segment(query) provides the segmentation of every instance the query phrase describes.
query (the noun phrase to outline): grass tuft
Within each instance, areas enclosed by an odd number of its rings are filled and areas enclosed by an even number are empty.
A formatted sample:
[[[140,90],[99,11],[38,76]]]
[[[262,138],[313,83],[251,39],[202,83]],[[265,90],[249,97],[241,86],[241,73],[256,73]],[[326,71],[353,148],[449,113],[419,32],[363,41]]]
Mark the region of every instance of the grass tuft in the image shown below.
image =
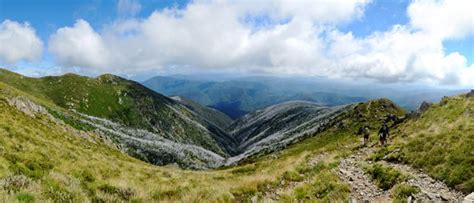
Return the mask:
[[[384,190],[388,190],[398,183],[402,182],[408,178],[396,169],[392,167],[384,166],[381,164],[376,163],[376,164],[369,165],[365,167],[364,166],[365,171],[369,174],[373,181],[375,181],[378,187]]]

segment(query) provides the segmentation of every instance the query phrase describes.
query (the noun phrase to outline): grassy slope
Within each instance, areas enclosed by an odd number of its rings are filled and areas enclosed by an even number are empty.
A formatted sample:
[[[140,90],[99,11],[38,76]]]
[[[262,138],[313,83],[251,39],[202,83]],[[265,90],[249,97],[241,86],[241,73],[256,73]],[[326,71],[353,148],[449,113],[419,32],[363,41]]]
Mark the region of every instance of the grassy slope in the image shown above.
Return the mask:
[[[393,132],[394,137],[393,144],[389,147],[380,149],[374,158],[380,158],[386,156],[389,161],[397,161],[407,163],[423,170],[432,176],[447,183],[447,185],[467,193],[474,192],[474,97],[466,98],[464,94],[459,96],[444,98],[439,104],[435,104],[425,112],[417,119],[409,120],[403,124]]]
[[[15,73],[0,69],[0,81],[43,100],[49,101],[60,107],[67,109],[74,109],[82,113],[90,115],[109,119],[134,128],[140,128],[149,130],[175,141],[199,145],[223,155],[225,154],[214,139],[196,126],[188,122],[171,109],[169,105],[176,109],[181,113],[188,117],[193,118],[193,115],[183,107],[170,99],[154,92],[137,83],[130,81],[111,75],[104,75],[98,78],[92,78],[84,77],[72,74],[67,74],[63,76],[38,78],[29,78]]]
[[[300,173],[307,179],[313,180],[297,191],[289,193],[285,198],[292,199],[308,199],[341,200],[347,196],[347,186],[336,178],[333,169],[339,157],[350,152],[353,147],[358,144],[358,139],[352,135],[363,121],[376,125],[384,110],[380,106],[391,106],[385,100],[360,105],[353,111],[342,119],[341,124],[302,142],[294,145],[279,153],[259,158],[244,165],[225,169],[206,171],[188,171],[170,167],[157,167],[134,159],[102,143],[95,134],[80,132],[68,126],[52,122],[44,116],[30,117],[7,104],[6,98],[19,95],[25,96],[48,107],[57,108],[47,100],[38,99],[0,83],[0,155],[0,199],[10,201],[17,199],[56,200],[60,201],[71,200],[80,202],[96,199],[115,201],[135,200],[139,201],[172,200],[191,201],[231,201],[247,199],[273,187],[285,179],[292,179],[288,174]],[[308,159],[323,152],[332,158],[315,168],[310,168],[305,164]],[[328,184],[333,186],[329,188],[320,188]],[[311,195],[312,192],[318,192],[318,196]]]
[[[200,116],[219,127],[223,129],[227,128],[233,121],[230,117],[223,113],[215,109],[198,104],[198,103],[183,97],[177,96],[173,97],[171,97],[180,103],[184,105],[190,109],[195,112]]]

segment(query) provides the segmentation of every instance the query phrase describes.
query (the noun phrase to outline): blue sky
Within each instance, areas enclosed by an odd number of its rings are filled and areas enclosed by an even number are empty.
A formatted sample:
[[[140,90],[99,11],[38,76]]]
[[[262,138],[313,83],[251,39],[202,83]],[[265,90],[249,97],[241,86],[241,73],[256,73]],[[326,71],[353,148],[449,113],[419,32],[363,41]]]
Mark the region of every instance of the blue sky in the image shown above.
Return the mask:
[[[319,1],[236,1],[220,2],[206,1],[120,0],[65,1],[55,0],[0,0],[0,32],[5,32],[3,39],[10,50],[19,47],[14,54],[0,48],[0,65],[31,75],[58,74],[71,71],[91,75],[107,72],[130,76],[192,71],[214,71],[246,73],[250,74],[309,75],[342,78],[364,78],[382,82],[453,84],[471,85],[471,80],[462,75],[473,73],[474,51],[473,15],[462,9],[461,4],[469,8],[468,1],[441,2],[396,0],[352,1],[329,2]],[[12,43],[22,38],[6,39],[12,31],[32,31],[37,39],[34,45]],[[445,18],[448,26],[452,25],[452,32],[437,28],[428,19],[438,17]],[[23,55],[20,47],[36,46],[38,51]],[[401,63],[392,59],[405,47],[410,54],[401,53]],[[411,46],[405,45],[422,39],[427,41]],[[456,66],[455,70],[446,70],[452,66]],[[418,54],[426,49],[428,54]],[[129,37],[122,33],[132,33]],[[430,10],[434,5],[437,10]],[[457,18],[453,13],[462,17]]]

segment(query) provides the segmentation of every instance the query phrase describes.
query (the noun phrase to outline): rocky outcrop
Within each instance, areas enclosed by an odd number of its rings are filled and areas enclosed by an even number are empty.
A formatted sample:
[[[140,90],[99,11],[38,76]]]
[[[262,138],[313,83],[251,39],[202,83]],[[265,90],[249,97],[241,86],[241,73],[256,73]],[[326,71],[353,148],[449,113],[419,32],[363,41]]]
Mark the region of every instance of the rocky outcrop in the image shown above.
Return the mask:
[[[474,97],[474,90],[471,90],[470,92],[466,94],[466,97],[470,98],[468,97]]]
[[[433,104],[425,101],[424,100],[416,111],[413,111],[406,115],[406,118],[410,119],[414,119],[419,118],[422,114],[423,113],[429,109],[432,105]]]
[[[474,192],[470,194],[463,199],[463,203],[473,203],[474,201]]]
[[[423,101],[417,111],[421,113],[422,113],[428,110],[432,105],[431,103],[424,101]]]
[[[16,97],[8,99],[8,101],[9,105],[14,107],[20,111],[31,117],[34,117],[39,114],[46,115],[52,117],[47,110],[43,106],[39,105],[24,97]]]

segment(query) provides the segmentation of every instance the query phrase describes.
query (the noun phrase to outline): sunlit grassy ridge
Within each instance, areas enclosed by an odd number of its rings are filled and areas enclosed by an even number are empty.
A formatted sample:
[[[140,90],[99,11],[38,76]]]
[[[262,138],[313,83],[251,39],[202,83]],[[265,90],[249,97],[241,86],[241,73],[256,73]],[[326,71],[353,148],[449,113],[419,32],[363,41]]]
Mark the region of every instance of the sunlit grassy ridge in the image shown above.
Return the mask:
[[[283,180],[294,180],[294,174],[310,181],[301,189],[289,193],[286,198],[303,199],[341,200],[347,197],[347,186],[334,176],[334,167],[340,157],[349,153],[358,142],[354,133],[359,126],[368,122],[376,125],[386,112],[398,113],[403,112],[384,99],[355,106],[353,110],[342,116],[339,123],[325,131],[290,147],[280,152],[258,158],[240,166],[210,171],[192,171],[182,170],[172,166],[166,167],[157,167],[130,157],[107,144],[91,131],[80,131],[66,123],[56,122],[46,115],[38,114],[32,117],[8,104],[11,98],[25,98],[60,113],[65,111],[47,99],[38,98],[0,83],[0,162],[0,198],[6,201],[22,200],[53,201],[133,201],[137,202],[160,201],[244,201],[256,196],[262,198],[264,192],[278,185]],[[316,155],[326,153],[329,158],[317,167],[308,167],[307,161]],[[320,188],[330,182],[331,188]],[[313,191],[319,191],[317,196],[311,195]]]
[[[394,131],[394,144],[386,148],[380,149],[374,158],[379,159],[383,157],[390,161],[401,162],[407,163],[423,170],[435,178],[446,182],[448,186],[455,188],[464,192],[469,193],[474,191],[474,98],[463,95],[443,98],[440,103],[435,104],[422,114],[420,118],[409,120]]]

